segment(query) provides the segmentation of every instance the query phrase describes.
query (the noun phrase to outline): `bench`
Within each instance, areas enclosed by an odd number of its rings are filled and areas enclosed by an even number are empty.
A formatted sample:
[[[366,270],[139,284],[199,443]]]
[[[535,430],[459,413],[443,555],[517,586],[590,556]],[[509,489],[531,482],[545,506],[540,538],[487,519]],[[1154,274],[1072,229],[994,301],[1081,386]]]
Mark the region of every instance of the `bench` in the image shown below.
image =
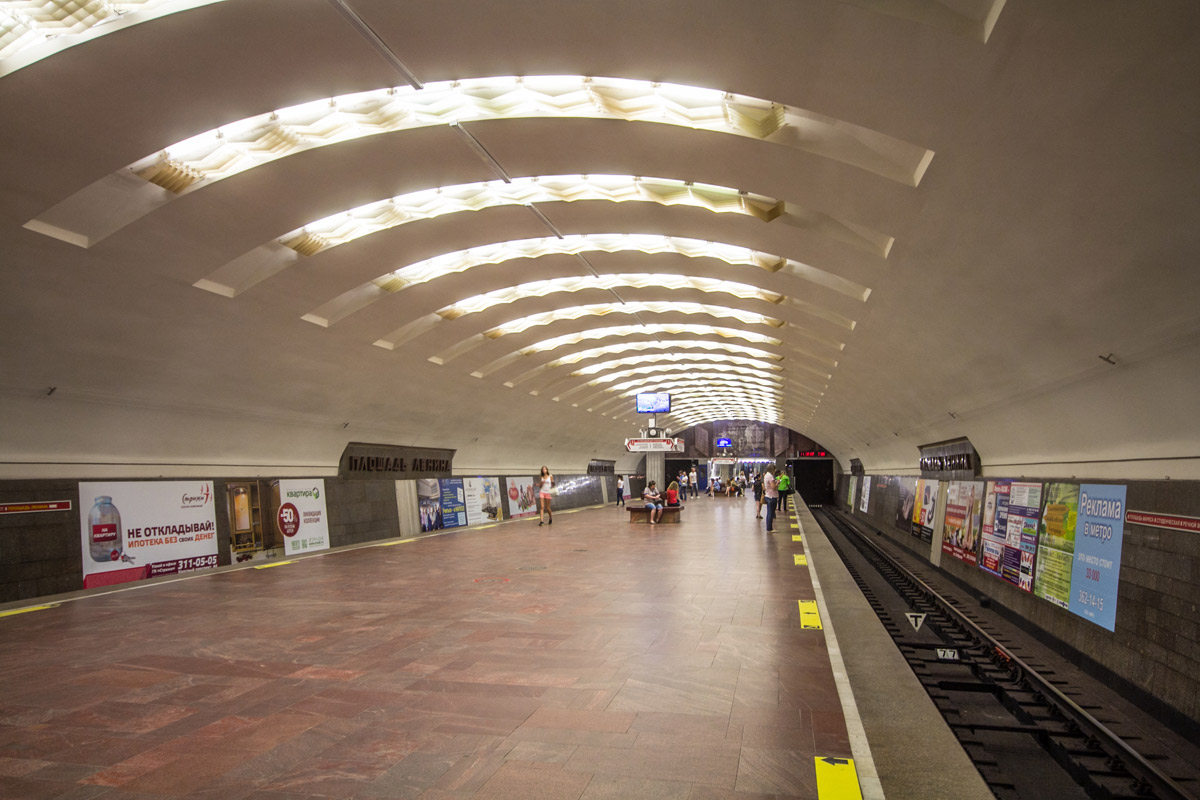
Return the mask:
[[[651,509],[643,506],[627,505],[627,509],[630,515],[630,523],[650,524],[650,513]],[[680,521],[680,513],[683,507],[681,506],[670,507],[664,508],[661,518],[657,521],[661,524],[678,524]]]

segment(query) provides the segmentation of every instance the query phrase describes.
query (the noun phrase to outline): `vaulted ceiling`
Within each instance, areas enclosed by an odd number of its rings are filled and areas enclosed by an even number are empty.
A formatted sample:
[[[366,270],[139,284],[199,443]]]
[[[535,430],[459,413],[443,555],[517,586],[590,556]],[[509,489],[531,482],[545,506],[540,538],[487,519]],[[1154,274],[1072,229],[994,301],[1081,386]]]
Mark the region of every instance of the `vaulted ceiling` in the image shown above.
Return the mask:
[[[664,0],[395,2],[391,0],[157,0],[93,2],[0,1],[0,476],[293,473],[330,471],[348,440],[457,448],[456,471],[582,466],[590,458],[622,458],[624,438],[638,434],[633,392],[671,391],[673,430],[713,419],[748,418],[784,424],[874,471],[913,469],[918,445],[967,435],[995,474],[1200,477],[1200,280],[1193,262],[1200,242],[1200,6],[1189,0],[1060,2],[1040,0]]]

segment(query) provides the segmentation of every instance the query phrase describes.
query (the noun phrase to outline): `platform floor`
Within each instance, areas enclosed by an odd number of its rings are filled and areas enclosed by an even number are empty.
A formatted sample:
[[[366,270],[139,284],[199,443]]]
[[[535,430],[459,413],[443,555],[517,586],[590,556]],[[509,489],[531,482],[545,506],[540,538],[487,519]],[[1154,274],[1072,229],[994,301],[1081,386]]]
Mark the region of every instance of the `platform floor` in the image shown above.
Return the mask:
[[[0,798],[292,800],[318,798],[680,798],[854,798],[991,797],[912,676],[886,657],[895,650],[882,627],[861,614],[866,605],[806,511],[785,518],[767,535],[750,499],[701,498],[688,502],[681,525],[631,525],[624,510],[610,506],[556,514],[552,527],[524,520],[418,539],[329,552],[262,569],[246,568],[61,600],[58,606],[0,618]],[[822,628],[802,627],[799,601],[816,601]]]

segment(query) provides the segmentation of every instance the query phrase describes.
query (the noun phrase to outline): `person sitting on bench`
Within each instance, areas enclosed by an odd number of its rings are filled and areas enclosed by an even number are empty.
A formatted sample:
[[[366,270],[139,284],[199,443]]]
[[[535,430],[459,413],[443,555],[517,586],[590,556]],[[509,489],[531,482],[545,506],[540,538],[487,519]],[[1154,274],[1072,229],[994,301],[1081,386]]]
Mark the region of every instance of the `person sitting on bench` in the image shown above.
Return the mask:
[[[666,493],[666,507],[681,507],[679,486],[676,481],[672,481],[668,486]]]
[[[643,498],[645,502],[646,508],[650,509],[650,524],[657,524],[663,513],[664,506],[662,497],[656,489],[656,482],[652,480],[648,482],[643,494]]]

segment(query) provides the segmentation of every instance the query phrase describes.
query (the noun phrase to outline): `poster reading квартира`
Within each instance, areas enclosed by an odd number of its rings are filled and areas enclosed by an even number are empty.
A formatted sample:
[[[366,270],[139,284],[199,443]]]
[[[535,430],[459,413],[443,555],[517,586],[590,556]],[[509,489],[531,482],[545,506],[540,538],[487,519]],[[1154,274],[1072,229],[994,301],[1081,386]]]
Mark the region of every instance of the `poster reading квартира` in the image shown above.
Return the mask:
[[[152,482],[84,482],[79,484],[83,582],[84,588],[104,586],[217,566],[217,549],[214,494],[212,481],[156,481]]]
[[[285,555],[293,555],[328,549],[330,545],[324,483],[322,479],[310,480],[279,480],[280,504],[276,520],[277,528],[284,538]]]

